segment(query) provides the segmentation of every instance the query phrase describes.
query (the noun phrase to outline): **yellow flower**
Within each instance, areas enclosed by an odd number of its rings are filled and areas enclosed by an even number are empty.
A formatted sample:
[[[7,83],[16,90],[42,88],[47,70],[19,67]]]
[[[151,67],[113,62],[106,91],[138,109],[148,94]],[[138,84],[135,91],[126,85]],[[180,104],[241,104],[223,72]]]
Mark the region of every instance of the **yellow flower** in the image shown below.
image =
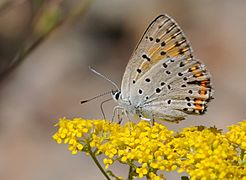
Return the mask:
[[[129,175],[140,178],[144,177],[155,180],[161,179],[165,179],[163,172],[176,171],[179,173],[186,172],[190,177],[190,179],[245,179],[246,171],[246,120],[240,123],[229,127],[230,131],[224,134],[215,128],[207,128],[202,126],[186,128],[179,132],[174,133],[161,124],[156,123],[151,126],[147,121],[141,121],[138,123],[129,122],[124,125],[121,125],[104,120],[86,120],[79,118],[71,120],[63,118],[55,125],[60,129],[53,135],[53,139],[59,144],[63,143],[68,145],[68,149],[74,154],[81,152],[91,155],[94,161],[100,166],[96,157],[101,155],[105,157],[103,161],[106,170],[116,162],[130,166],[130,171]],[[112,171],[107,171],[109,175],[119,179],[119,177],[114,175]]]
[[[246,121],[243,121],[238,124],[240,125],[233,125],[229,127],[229,131],[230,130],[227,134],[226,132],[226,137],[232,142],[239,146],[242,150],[246,151]]]
[[[136,168],[136,173],[138,173],[140,178],[141,178],[148,173],[147,163],[144,163],[141,168]]]
[[[106,157],[103,161],[104,165],[105,163],[105,168],[108,169],[109,165],[111,165],[113,163],[112,159],[108,159]]]

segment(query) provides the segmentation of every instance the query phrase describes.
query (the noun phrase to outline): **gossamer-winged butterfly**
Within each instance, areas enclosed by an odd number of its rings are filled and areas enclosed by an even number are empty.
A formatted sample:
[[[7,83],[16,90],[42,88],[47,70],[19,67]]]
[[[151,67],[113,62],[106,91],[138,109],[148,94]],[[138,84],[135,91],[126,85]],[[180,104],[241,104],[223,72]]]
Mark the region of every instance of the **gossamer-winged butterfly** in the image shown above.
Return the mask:
[[[184,119],[188,114],[192,114],[196,115],[205,113],[207,107],[207,103],[211,100],[213,91],[212,89],[210,80],[211,76],[203,64],[194,58],[192,49],[190,44],[180,27],[172,18],[166,15],[160,15],[150,24],[137,46],[127,65],[122,81],[121,90],[117,90],[112,92],[113,99],[119,104],[114,108],[124,109],[125,113],[139,116],[140,118],[154,120],[162,120],[174,122],[178,122]]]

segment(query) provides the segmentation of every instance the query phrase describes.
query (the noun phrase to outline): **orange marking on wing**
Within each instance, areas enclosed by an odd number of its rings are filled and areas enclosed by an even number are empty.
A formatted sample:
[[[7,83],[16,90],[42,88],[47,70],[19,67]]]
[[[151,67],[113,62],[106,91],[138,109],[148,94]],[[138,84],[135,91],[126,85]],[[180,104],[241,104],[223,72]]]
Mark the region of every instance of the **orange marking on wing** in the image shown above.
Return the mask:
[[[175,47],[177,48],[174,48],[170,51],[168,51],[168,55],[172,57],[176,57],[179,53],[179,48]]]
[[[165,38],[167,39],[163,38],[164,42],[165,40],[166,45],[169,44],[169,41],[170,43],[173,38],[173,36],[169,36],[171,37]]]
[[[143,64],[142,62],[141,68],[143,72],[144,70],[144,72],[149,69],[150,63],[149,62],[145,62]]]
[[[179,41],[174,42],[176,47],[178,47],[182,49],[182,44],[184,48],[184,44],[186,41],[186,39],[182,39]]]
[[[174,49],[170,52],[168,52],[168,55],[172,57],[183,56],[183,55],[186,56],[188,55],[182,54],[183,53],[188,51],[188,48],[187,50],[183,52],[182,49],[176,48]],[[193,58],[187,58],[188,61],[192,59]]]
[[[206,90],[200,90],[200,95],[205,95],[206,94]]]
[[[196,64],[195,66],[194,66],[190,68],[192,72],[193,71],[194,71],[198,68]]]
[[[143,62],[140,67],[140,68],[142,71],[142,73],[147,71],[150,67],[151,63],[150,65],[150,62],[146,61],[147,62]],[[140,79],[138,78],[142,75],[141,74],[137,74],[137,77],[136,75],[135,80]]]
[[[194,74],[195,77],[199,77],[203,76],[203,73],[198,73]]]
[[[157,52],[161,51],[160,50],[160,48],[158,44],[153,46],[148,50],[148,54],[151,56]]]
[[[209,83],[209,81],[207,80],[203,80],[205,81],[201,81],[201,86],[206,88]]]
[[[175,47],[175,43],[174,45],[172,45],[164,50],[166,51],[167,52],[174,48]]]
[[[168,58],[165,56],[156,55],[156,58],[152,60],[152,64],[155,64],[159,61],[164,58]]]
[[[180,52],[184,53],[185,52],[189,50],[189,48],[185,47],[187,48],[180,49]]]
[[[168,37],[167,39],[164,38],[166,44],[168,44],[171,39],[172,41],[172,37]]]
[[[179,51],[176,51],[176,53],[174,52],[176,54],[172,54],[172,57],[175,57],[179,55]]]
[[[207,95],[206,94],[202,95],[200,93],[201,97],[199,98],[202,98],[204,100],[208,99]]]
[[[167,57],[167,55],[160,55],[160,52],[154,54],[150,57],[151,59],[150,63],[153,64],[154,64],[161,60],[162,59],[166,59]]]
[[[196,104],[195,106],[195,110],[199,110],[197,111],[201,110],[199,111],[203,110],[203,106]]]
[[[194,103],[195,104],[202,104],[203,101],[201,99],[197,99]]]

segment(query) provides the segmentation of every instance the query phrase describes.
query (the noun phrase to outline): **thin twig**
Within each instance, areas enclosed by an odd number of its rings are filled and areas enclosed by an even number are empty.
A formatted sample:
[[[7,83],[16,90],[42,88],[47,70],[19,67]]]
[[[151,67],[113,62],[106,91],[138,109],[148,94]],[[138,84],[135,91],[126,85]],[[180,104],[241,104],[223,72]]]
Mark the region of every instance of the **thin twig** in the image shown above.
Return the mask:
[[[106,173],[101,165],[97,159],[94,153],[93,153],[89,143],[87,143],[88,148],[89,152],[90,155],[95,163],[98,167],[102,173],[106,178],[106,179],[110,180],[110,179],[107,173]]]
[[[132,170],[133,170],[132,166],[129,167],[128,180],[132,180],[133,179],[132,174]]]
[[[19,66],[35,49],[43,42],[51,36],[51,34],[52,34],[62,26],[69,25],[77,21],[79,17],[80,17],[85,13],[89,6],[92,2],[92,0],[87,0],[82,2],[82,4],[78,6],[76,6],[75,10],[71,10],[71,13],[59,22],[45,34],[44,35],[39,37],[33,41],[32,42],[27,40],[26,43],[19,51],[10,63],[6,69],[2,72],[0,72],[0,82],[1,82]],[[31,37],[30,35],[29,40]]]

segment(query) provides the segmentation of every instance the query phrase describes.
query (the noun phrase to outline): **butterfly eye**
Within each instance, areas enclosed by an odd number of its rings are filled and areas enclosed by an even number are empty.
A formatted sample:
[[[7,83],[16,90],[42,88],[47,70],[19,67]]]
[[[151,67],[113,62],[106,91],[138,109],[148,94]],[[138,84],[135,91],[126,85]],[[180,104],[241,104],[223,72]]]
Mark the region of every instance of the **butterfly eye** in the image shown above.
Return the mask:
[[[115,95],[115,99],[118,100],[120,95],[120,92],[116,92]]]

